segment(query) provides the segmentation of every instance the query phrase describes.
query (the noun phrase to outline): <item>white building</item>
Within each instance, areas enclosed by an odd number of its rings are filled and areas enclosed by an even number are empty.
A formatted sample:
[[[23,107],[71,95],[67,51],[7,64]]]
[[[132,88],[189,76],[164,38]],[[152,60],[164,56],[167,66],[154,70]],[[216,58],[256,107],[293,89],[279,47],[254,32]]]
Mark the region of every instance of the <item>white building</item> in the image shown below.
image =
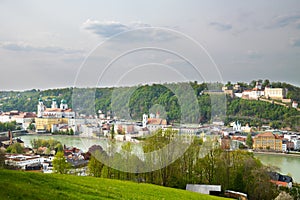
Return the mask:
[[[264,91],[259,90],[256,88],[252,89],[254,90],[247,90],[243,91],[242,96],[243,97],[247,99],[254,99],[256,100],[262,96],[264,96]]]
[[[295,139],[297,138],[291,140],[294,144],[294,150],[299,150],[300,148],[300,139]]]
[[[298,108],[298,103],[295,101],[292,102],[292,107],[294,108]]]
[[[35,113],[29,112],[9,111],[11,112],[6,112],[1,114],[0,117],[0,122],[3,122],[1,123],[16,121],[17,124],[21,125],[23,129],[27,129],[31,122],[35,119],[36,115]]]
[[[264,92],[264,96],[267,98],[278,99],[282,100],[283,99],[286,97],[286,89],[282,88],[272,88],[266,87]]]
[[[145,128],[147,127],[148,117],[148,115],[147,114],[143,114],[143,116],[142,127]]]
[[[233,124],[233,131],[240,132],[241,132],[241,123],[240,125],[239,121],[235,122]]]
[[[284,138],[289,140],[290,141],[294,140],[292,139],[296,139],[299,137],[295,134],[284,134]]]
[[[80,136],[85,137],[94,137],[98,134],[100,133],[100,127],[94,126],[90,124],[86,124],[88,125],[81,125],[80,134]]]
[[[18,154],[16,155],[6,155],[5,162],[5,164],[17,167],[25,170],[26,168],[26,166],[38,165],[42,163],[44,160],[44,158],[39,156],[40,155],[26,155]]]
[[[60,108],[58,108],[57,102],[55,98],[52,99],[52,101],[51,108],[47,108],[44,104],[42,99],[40,97],[39,102],[37,108],[38,108],[37,111],[38,109],[37,117],[42,118],[69,118],[67,119],[75,118],[75,112],[72,111],[72,109],[69,109],[67,104],[66,100],[62,99],[61,101]]]

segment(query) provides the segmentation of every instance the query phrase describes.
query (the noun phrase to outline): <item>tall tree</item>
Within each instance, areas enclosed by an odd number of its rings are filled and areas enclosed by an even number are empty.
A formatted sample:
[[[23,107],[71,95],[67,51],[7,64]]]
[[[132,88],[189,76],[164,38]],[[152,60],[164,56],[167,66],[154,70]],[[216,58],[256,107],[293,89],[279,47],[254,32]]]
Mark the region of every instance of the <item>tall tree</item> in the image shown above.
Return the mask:
[[[64,156],[64,153],[62,151],[58,151],[60,152],[57,152],[54,158],[53,163],[53,168],[55,173],[64,174],[68,173],[69,169],[70,169],[70,165],[66,160]]]
[[[111,138],[113,141],[115,133],[114,124],[112,124],[111,131]]]
[[[101,156],[99,151],[95,151],[93,156],[92,154],[88,165],[89,174],[95,177],[101,177],[102,170],[104,166],[104,164],[100,162],[100,160],[99,156]]]
[[[246,145],[250,148],[252,148],[253,142],[251,133],[248,133],[246,141]]]
[[[24,149],[21,145],[20,143],[15,143],[11,145],[7,148],[7,152],[10,153],[14,153],[19,154],[23,153],[23,149]]]

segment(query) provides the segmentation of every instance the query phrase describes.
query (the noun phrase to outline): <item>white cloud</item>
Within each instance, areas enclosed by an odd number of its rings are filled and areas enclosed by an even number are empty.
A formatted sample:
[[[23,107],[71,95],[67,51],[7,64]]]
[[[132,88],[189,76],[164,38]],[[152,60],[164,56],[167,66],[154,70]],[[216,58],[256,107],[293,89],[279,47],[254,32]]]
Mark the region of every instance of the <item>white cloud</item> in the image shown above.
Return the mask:
[[[69,49],[56,46],[46,46],[40,47],[42,46],[36,46],[29,44],[21,42],[16,42],[18,43],[12,42],[0,42],[0,48],[7,50],[14,51],[34,52],[39,52],[55,54],[72,54],[83,53],[83,51],[81,50]]]

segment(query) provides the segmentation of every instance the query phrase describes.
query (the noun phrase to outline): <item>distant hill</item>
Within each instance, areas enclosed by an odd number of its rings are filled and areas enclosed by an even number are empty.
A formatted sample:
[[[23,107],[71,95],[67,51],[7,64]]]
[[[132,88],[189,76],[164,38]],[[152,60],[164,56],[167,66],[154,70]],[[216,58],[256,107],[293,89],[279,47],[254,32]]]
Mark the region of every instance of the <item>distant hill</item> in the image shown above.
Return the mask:
[[[70,175],[47,174],[27,172],[4,170],[0,170],[0,175],[1,179],[0,184],[0,199],[41,199],[45,200],[50,199],[80,199],[78,200],[87,199],[151,199],[155,200],[160,199],[170,199],[174,200],[189,199],[211,200],[226,199],[223,198],[200,194],[188,191],[140,183],[140,184],[131,182],[107,179],[90,177],[81,177]]]
[[[204,93],[210,88],[214,88],[215,91],[220,91],[222,86],[220,83],[202,83],[192,82],[188,83],[177,83],[144,85],[133,88],[125,87],[120,89],[131,91],[129,90],[134,89],[129,99],[128,105],[131,118],[135,120],[141,120],[143,113],[148,113],[152,107],[152,112],[161,111],[162,107],[164,110],[163,116],[170,122],[180,122],[182,113],[178,97],[186,98],[184,90],[176,95],[170,88],[174,87],[183,88],[187,87],[187,84],[193,89],[199,104],[199,110],[200,114],[199,118],[193,118],[189,120],[194,123],[207,123],[211,118],[211,99],[208,93]],[[83,89],[76,95],[72,96],[73,92],[73,88],[63,88],[61,89],[51,89],[42,91],[38,90],[33,90],[21,92],[10,91],[0,92],[0,110],[7,111],[13,110],[28,111],[32,112],[36,111],[37,107],[38,98],[42,97],[46,106],[50,107],[52,98],[56,98],[59,103],[61,99],[66,99],[71,108],[73,99],[83,105],[80,113],[87,114],[91,110],[97,111],[101,110],[104,114],[112,110],[112,95],[117,99],[124,98],[119,93],[120,88],[95,88]],[[259,126],[263,124],[270,125],[274,128],[290,127],[293,130],[300,130],[300,113],[295,109],[263,102],[238,99],[227,96],[227,117],[225,121],[228,125],[229,121],[240,120],[244,126],[247,123],[253,126]],[[300,102],[300,88],[287,83],[275,82],[270,83],[265,80],[262,84],[274,87],[280,87],[287,88],[288,92],[287,97]],[[184,108],[186,116],[193,116],[194,109],[192,105],[188,105]],[[256,81],[252,81],[250,84],[244,83],[239,83],[245,89],[252,88]],[[86,102],[85,96],[91,92],[94,96],[93,102]],[[215,110],[220,110],[223,108],[218,108]]]

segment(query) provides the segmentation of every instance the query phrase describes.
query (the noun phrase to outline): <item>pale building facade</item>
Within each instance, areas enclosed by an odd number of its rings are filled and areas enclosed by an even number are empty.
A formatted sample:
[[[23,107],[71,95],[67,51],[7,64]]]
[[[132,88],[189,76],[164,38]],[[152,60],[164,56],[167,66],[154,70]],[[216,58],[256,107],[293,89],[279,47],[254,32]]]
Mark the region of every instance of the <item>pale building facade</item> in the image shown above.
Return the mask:
[[[267,98],[278,99],[282,100],[282,99],[286,98],[286,89],[282,88],[272,88],[266,87],[264,92],[264,96]]]

